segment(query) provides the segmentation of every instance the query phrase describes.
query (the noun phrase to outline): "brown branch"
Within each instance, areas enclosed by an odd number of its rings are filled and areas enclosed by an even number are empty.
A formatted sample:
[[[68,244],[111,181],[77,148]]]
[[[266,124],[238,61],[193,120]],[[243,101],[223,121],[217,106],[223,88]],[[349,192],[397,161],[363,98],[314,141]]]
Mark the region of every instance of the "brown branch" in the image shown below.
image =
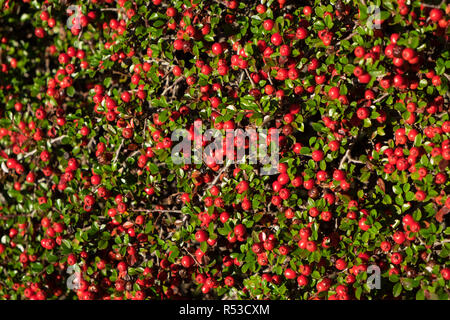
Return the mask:
[[[179,83],[183,80],[184,80],[184,77],[182,76],[180,76],[172,85],[167,87],[162,93],[161,96],[164,96],[171,90]]]
[[[160,209],[162,210],[154,209],[134,209],[129,211],[135,212],[139,212],[156,213],[182,213],[182,211],[181,210],[167,209]]]
[[[220,177],[231,164],[231,160],[230,162],[227,162],[227,163],[219,172],[214,179],[208,186],[214,186],[217,182]]]
[[[50,139],[50,144],[52,144],[60,141],[67,137],[67,135],[62,135],[62,136],[55,138],[51,140]],[[25,154],[24,157],[25,158],[26,158],[34,154],[39,150],[36,149],[30,152]]]
[[[122,140],[120,145],[117,151],[116,152],[115,156],[112,162],[113,163],[115,163],[117,161],[119,154],[124,142],[124,140]]]
[[[345,40],[348,40],[354,36],[358,34],[358,32],[354,32],[352,33],[346,37],[342,39],[336,43],[336,47],[338,44],[339,46],[341,42]]]
[[[425,7],[440,9],[445,2],[445,0],[444,0],[438,5],[434,5],[425,3],[421,3],[422,6]]]
[[[448,240],[442,240],[444,241],[437,242],[433,244],[433,247],[436,247],[442,245],[446,243],[450,243],[450,239],[446,239]]]
[[[5,220],[18,217],[30,217],[33,215],[31,214],[18,214],[16,215],[8,215],[0,216],[0,220]]]
[[[250,81],[253,88],[255,88],[255,84],[252,79],[247,69],[244,69],[246,74]]]
[[[381,101],[382,100],[386,97],[389,96],[389,93],[386,93],[384,94],[380,97],[375,100],[374,100],[372,104],[374,104]]]

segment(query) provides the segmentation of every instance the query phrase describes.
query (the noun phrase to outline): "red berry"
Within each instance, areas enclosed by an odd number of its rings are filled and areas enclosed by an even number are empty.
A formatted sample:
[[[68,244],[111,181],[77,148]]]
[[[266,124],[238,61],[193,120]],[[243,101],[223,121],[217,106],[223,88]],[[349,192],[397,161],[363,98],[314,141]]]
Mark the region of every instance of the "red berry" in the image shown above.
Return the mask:
[[[207,232],[203,230],[200,230],[195,233],[195,237],[196,241],[201,242],[207,241],[207,240],[209,236]]]
[[[403,260],[403,258],[401,254],[399,253],[393,253],[391,256],[391,262],[396,265],[401,264],[401,263]]]
[[[297,279],[297,281],[298,285],[302,287],[307,285],[308,283],[309,282],[307,277],[303,275],[299,275]]]
[[[323,161],[324,155],[323,151],[319,150],[316,150],[312,152],[312,159],[317,162],[321,161],[322,159]]]
[[[183,256],[182,260],[181,258],[181,263],[184,268],[190,268],[194,263],[194,261],[192,257],[188,255],[187,256]]]
[[[223,48],[221,44],[219,43],[214,43],[212,47],[212,51],[215,55],[219,55],[223,53]]]
[[[445,280],[450,280],[450,268],[442,268],[440,272],[442,276],[444,279]]]
[[[282,38],[280,34],[278,33],[274,33],[271,37],[271,43],[276,46],[282,45],[281,44],[283,39]]]
[[[357,110],[357,117],[362,120],[366,119],[366,117],[367,119],[369,115],[369,111],[366,107],[362,107]]]
[[[355,56],[360,58],[364,56],[365,55],[365,51],[363,47],[359,46],[355,48],[354,51]]]
[[[268,31],[272,30],[272,29],[274,25],[274,24],[273,20],[269,19],[268,19],[263,22],[263,28]]]
[[[295,279],[297,276],[296,272],[290,268],[287,268],[284,273],[284,274],[287,280],[288,279]]]
[[[337,99],[339,96],[339,88],[337,87],[332,87],[328,92],[329,97],[332,99]]]
[[[435,22],[439,21],[443,17],[443,13],[442,10],[435,8],[434,8],[430,11],[429,15],[430,19]]]
[[[240,225],[235,226],[234,231],[235,235],[239,237],[240,236],[244,236],[246,233],[246,229],[244,225],[242,224],[238,224]]]

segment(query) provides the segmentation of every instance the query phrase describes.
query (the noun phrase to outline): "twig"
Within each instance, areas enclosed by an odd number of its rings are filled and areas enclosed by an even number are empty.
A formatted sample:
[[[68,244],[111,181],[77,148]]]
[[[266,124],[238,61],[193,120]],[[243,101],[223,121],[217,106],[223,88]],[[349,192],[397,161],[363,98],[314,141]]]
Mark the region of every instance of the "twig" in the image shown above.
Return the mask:
[[[434,243],[433,246],[434,247],[445,244],[446,243],[450,243],[450,239],[446,239],[448,240],[444,240],[440,242]]]
[[[147,123],[147,118],[144,119],[144,124],[142,136],[145,138]]]
[[[238,84],[239,86],[242,82],[245,75],[245,73],[243,70],[240,75],[239,82],[238,80]]]
[[[347,40],[358,34],[358,32],[354,32],[352,33],[346,37],[336,43],[336,45],[339,45],[342,41]]]
[[[208,186],[214,186],[217,182],[220,177],[224,172],[231,164],[231,161],[229,161],[219,172],[214,179]]]
[[[134,209],[129,211],[138,212],[156,213],[184,213],[180,210],[168,209],[160,209],[162,210],[154,209]]]
[[[250,81],[253,88],[255,88],[255,84],[252,79],[247,69],[244,69],[246,74]]]
[[[276,114],[276,111],[273,115],[269,116],[261,123],[261,127],[265,127],[263,126],[265,125],[273,119]]]
[[[51,145],[52,144],[56,142],[58,142],[62,140],[67,137],[67,135],[63,135],[57,138],[53,138],[55,139],[50,140]]]
[[[449,114],[448,111],[445,111],[441,113],[436,115],[435,117],[440,119],[444,117],[444,116]]]
[[[126,77],[128,77],[128,75],[124,73],[114,70],[112,70],[112,73],[115,74],[120,75]]]
[[[137,150],[135,151],[126,158],[128,159],[129,158],[133,158],[133,157],[141,152],[140,150]]]
[[[37,151],[37,149],[34,150],[30,152],[25,154],[24,157],[25,158],[26,158],[36,153]]]
[[[30,214],[18,214],[16,215],[10,215],[0,216],[0,220],[5,220],[17,217],[29,217],[33,216]]]
[[[124,140],[122,140],[120,145],[117,151],[116,152],[115,156],[112,162],[113,163],[115,163],[117,161],[119,154],[124,142]]]
[[[271,78],[270,71],[266,74],[268,75],[268,79],[271,85],[273,85],[272,79]]]
[[[366,163],[362,161],[351,158],[349,158],[349,162],[354,163],[360,164],[364,164],[365,165]]]
[[[51,140],[50,139],[50,144],[52,144],[60,141],[67,137],[67,135],[62,135],[62,136],[55,138]],[[24,157],[25,158],[26,158],[34,154],[39,150],[36,149],[30,152],[25,154]]]
[[[91,138],[87,145],[87,149],[91,149],[92,146],[95,140],[95,136]]]
[[[162,92],[161,96],[164,96],[171,90],[180,82],[185,79],[184,78],[183,76],[182,76],[178,78],[172,85],[168,87]]]
[[[339,165],[339,169],[342,169],[345,162],[347,161],[352,163],[365,164],[367,164],[363,162],[352,158],[350,157],[351,149],[353,148],[349,147],[341,160]]]
[[[372,104],[374,104],[381,101],[382,100],[386,97],[389,96],[389,93],[386,93],[384,94],[380,97],[375,100],[374,100]]]
[[[194,261],[196,265],[200,268],[202,268],[202,267],[194,256],[185,248],[183,248],[186,253],[190,256],[191,256],[191,257]]]
[[[439,5],[435,5],[423,3],[421,3],[421,6],[425,7],[434,8],[440,9],[443,3],[445,3],[445,0],[443,0]]]

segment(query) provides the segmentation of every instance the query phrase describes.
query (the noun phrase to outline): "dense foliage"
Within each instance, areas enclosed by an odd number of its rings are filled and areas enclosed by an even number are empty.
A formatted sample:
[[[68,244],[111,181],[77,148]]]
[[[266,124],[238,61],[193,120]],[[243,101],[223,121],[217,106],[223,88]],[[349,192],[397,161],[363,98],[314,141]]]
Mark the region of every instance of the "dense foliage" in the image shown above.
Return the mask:
[[[274,0],[249,1],[227,0],[118,0],[67,1],[63,0],[0,0],[0,258],[0,297],[7,299],[174,299],[183,297],[205,299],[448,299],[450,275],[450,179],[449,59],[448,30],[450,8],[444,1],[366,0]],[[182,127],[192,132],[194,120],[201,120],[204,129],[263,128],[280,129],[280,162],[278,175],[259,175],[260,164],[217,164],[213,156],[201,164],[173,164],[171,132]],[[370,287],[370,269],[375,265],[381,269],[380,289]]]

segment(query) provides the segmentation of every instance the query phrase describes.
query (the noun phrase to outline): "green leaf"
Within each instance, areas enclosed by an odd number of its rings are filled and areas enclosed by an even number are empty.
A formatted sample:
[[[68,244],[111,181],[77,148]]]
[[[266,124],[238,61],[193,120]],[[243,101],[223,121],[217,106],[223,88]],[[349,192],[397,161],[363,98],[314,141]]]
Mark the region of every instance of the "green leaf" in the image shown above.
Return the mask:
[[[311,125],[315,131],[319,132],[323,132],[322,131],[324,127],[322,124],[315,122],[317,123],[312,123]]]
[[[400,185],[395,185],[391,188],[393,188],[393,192],[398,195],[402,193],[403,190],[402,189]]]
[[[403,288],[401,282],[399,282],[395,284],[393,288],[393,293],[394,297],[398,297],[401,293]]]
[[[157,174],[159,171],[159,169],[157,165],[153,163],[150,163],[149,166],[150,170],[152,174]]]
[[[108,246],[108,241],[104,240],[100,240],[98,243],[98,248],[99,250],[103,250],[107,248]]]
[[[200,244],[200,248],[202,252],[206,252],[208,247],[208,245],[206,241],[205,241]]]
[[[415,194],[413,192],[409,191],[408,191],[405,196],[406,201],[411,201],[415,198]]]
[[[307,147],[302,147],[300,151],[300,154],[304,155],[311,154],[311,149]]]
[[[66,91],[66,92],[69,97],[73,97],[75,93],[75,88],[72,86],[71,86],[67,88]]]
[[[425,295],[423,289],[421,289],[417,291],[416,296],[416,300],[425,300]]]
[[[332,29],[334,25],[331,15],[326,15],[324,20],[325,22],[325,24],[328,29]]]
[[[110,77],[108,77],[104,79],[103,83],[106,88],[108,88],[110,85],[112,81],[112,78]]]
[[[359,287],[355,290],[355,296],[359,301],[362,293],[362,288],[361,286]]]

